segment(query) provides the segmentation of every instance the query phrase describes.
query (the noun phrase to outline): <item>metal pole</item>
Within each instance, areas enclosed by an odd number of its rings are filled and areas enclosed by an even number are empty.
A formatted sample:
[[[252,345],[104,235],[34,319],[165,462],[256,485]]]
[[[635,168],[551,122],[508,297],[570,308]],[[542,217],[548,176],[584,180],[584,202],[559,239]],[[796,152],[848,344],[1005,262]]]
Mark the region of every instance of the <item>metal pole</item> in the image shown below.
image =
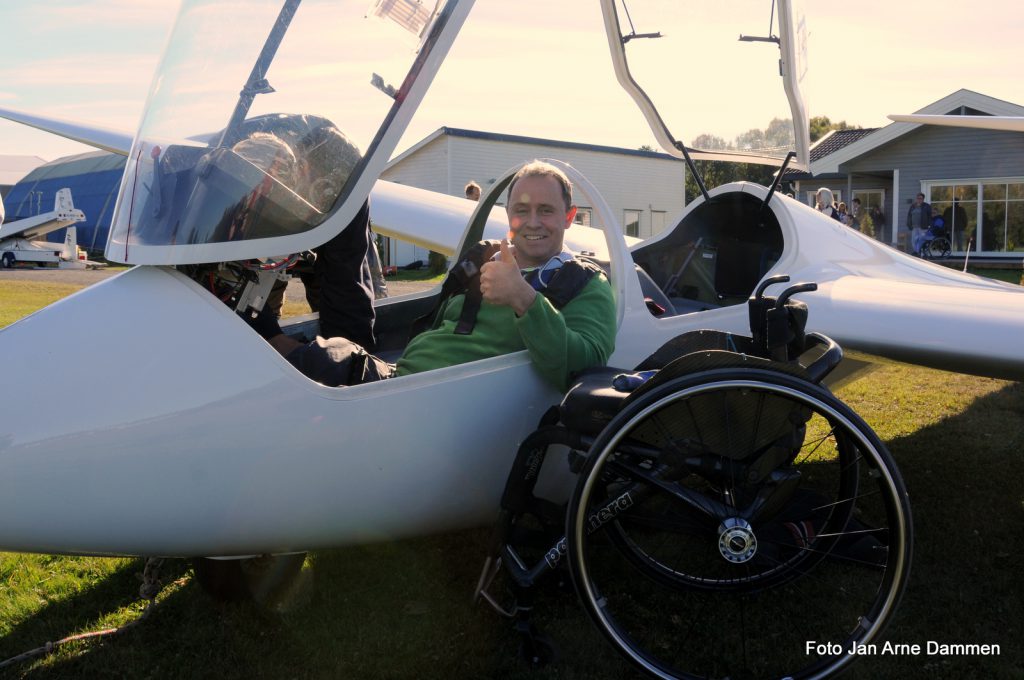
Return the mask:
[[[269,84],[265,77],[301,0],[286,0],[255,64],[246,83],[240,92],[239,100],[219,142],[218,147],[232,146],[238,140],[238,132],[257,94],[273,92],[273,88]]]

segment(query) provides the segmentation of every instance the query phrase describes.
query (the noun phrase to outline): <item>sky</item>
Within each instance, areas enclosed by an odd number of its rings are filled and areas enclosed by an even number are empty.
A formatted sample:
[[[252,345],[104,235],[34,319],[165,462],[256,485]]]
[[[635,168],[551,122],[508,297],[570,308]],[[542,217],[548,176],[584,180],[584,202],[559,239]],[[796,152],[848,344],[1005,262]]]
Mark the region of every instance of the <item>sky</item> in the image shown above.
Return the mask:
[[[600,12],[595,1],[479,0],[396,150],[396,154],[442,126],[632,148],[656,143],[640,112],[614,79]],[[805,0],[808,32],[808,64],[803,85],[811,113],[865,127],[887,125],[886,113],[911,113],[963,87],[1024,106],[1024,81],[1016,70],[1024,60],[1024,7],[1011,0],[976,0],[969,4],[908,0]],[[0,105],[134,133],[154,74],[178,9],[170,0],[36,0],[0,3]],[[687,28],[665,19],[683,0],[627,0],[637,32],[663,31],[665,40],[631,42],[630,61],[675,136],[688,140],[704,132],[730,138],[752,127],[765,127],[772,116],[781,113],[781,83],[773,71],[778,52],[771,44],[738,44],[738,33],[762,35],[768,31],[771,0],[721,0],[692,2],[695,14]],[[7,121],[0,121],[0,154],[36,155],[48,160],[91,148]],[[721,25],[701,8],[726,7],[731,24]],[[741,51],[744,63],[732,60]]]

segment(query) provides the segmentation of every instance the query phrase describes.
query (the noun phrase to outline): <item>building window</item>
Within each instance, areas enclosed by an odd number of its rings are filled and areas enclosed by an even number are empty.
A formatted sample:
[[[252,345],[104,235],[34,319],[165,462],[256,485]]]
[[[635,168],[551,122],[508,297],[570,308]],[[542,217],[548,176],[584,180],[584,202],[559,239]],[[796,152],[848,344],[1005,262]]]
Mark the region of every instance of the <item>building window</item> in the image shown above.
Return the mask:
[[[993,179],[926,183],[925,192],[933,208],[933,214],[942,217],[944,226],[949,234],[955,251],[963,252],[967,250],[993,252],[1024,252],[1024,178]]]
[[[884,205],[885,195],[883,190],[853,190],[853,198],[859,198],[861,202],[861,206],[862,210],[869,210],[872,208],[884,209]]]
[[[652,222],[651,227],[651,236],[656,235],[664,231],[666,227],[667,213],[664,211],[657,211],[651,210],[651,217]]]
[[[574,219],[574,223],[589,227],[592,226],[592,208],[586,207],[578,207]]]
[[[859,199],[861,203],[861,215],[871,216],[871,229],[874,239],[889,243],[891,234],[887,226],[884,190],[871,189],[853,190],[853,198]],[[864,232],[863,225],[861,231]]]
[[[635,210],[624,210],[624,227],[625,235],[633,237],[639,237],[639,228],[641,211]]]

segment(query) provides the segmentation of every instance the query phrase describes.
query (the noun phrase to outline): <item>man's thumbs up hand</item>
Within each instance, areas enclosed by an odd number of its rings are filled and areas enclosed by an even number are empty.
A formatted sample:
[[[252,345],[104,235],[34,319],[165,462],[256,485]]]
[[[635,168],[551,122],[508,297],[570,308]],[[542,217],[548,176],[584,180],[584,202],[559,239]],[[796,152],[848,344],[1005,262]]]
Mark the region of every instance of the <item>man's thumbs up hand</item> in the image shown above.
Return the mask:
[[[513,249],[506,238],[500,243],[499,259],[488,262],[481,267],[480,276],[480,284],[483,300],[492,304],[510,306],[518,316],[522,316],[533,302],[537,292],[523,278],[515,258]]]

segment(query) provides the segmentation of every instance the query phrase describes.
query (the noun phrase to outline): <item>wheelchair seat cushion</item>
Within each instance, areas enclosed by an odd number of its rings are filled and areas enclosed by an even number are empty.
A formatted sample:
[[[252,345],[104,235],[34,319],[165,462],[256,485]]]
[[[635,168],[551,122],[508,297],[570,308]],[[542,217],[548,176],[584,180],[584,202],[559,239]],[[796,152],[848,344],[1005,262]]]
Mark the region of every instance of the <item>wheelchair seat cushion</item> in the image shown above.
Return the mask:
[[[798,366],[769,361],[758,357],[721,350],[707,350],[692,352],[672,360],[642,383],[626,391],[616,389],[613,384],[616,377],[622,374],[636,374],[636,369],[632,370],[610,367],[598,367],[581,372],[559,405],[559,417],[564,426],[583,435],[596,436],[624,406],[656,387],[675,378],[713,369],[732,368],[751,368],[768,369],[804,378],[804,370]]]

